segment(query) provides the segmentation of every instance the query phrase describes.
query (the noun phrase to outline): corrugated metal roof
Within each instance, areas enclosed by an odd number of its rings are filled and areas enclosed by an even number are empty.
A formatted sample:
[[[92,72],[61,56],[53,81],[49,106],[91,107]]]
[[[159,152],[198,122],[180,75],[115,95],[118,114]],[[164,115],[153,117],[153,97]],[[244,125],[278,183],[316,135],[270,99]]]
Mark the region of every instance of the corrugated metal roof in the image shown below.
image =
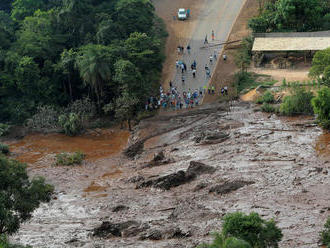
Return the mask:
[[[330,37],[275,37],[259,38],[255,38],[253,46],[252,51],[307,51],[311,50],[313,51],[322,50],[330,47]]]

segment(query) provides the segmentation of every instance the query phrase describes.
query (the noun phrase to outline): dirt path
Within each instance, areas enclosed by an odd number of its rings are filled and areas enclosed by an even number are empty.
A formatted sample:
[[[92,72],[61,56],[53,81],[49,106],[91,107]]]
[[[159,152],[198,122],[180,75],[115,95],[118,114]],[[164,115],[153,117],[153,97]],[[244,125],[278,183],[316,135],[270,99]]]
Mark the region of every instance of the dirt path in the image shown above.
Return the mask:
[[[248,70],[250,71],[259,74],[263,74],[270,75],[273,79],[279,81],[274,86],[278,86],[282,85],[283,78],[284,80],[285,78],[286,82],[293,82],[297,81],[302,82],[307,81],[311,81],[311,78],[308,77],[310,66],[306,66],[305,68],[295,69],[278,69],[258,68],[252,68]]]

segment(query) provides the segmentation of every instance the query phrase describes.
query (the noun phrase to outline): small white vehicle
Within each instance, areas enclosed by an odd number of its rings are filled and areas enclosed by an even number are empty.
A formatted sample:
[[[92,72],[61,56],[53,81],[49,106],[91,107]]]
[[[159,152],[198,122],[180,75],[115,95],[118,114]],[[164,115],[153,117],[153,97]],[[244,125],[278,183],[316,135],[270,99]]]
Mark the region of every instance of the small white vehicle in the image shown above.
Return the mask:
[[[178,19],[181,20],[186,20],[188,16],[187,13],[187,12],[184,8],[180,8],[178,11]]]

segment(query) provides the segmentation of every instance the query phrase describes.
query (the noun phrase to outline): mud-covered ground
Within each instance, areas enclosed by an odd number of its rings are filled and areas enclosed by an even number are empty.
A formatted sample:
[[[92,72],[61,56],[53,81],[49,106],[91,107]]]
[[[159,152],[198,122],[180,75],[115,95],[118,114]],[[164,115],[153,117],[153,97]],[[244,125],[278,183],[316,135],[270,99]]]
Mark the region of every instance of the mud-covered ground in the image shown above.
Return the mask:
[[[43,175],[55,184],[57,191],[56,197],[48,204],[44,204],[35,212],[32,220],[24,225],[13,239],[22,243],[40,247],[194,247],[202,241],[211,240],[209,233],[214,230],[221,230],[221,217],[227,213],[237,211],[256,212],[266,219],[274,218],[284,234],[280,247],[290,248],[294,247],[307,248],[317,247],[318,235],[330,211],[329,178],[329,140],[310,118],[300,118],[286,119],[253,111],[255,106],[248,103],[234,103],[228,113],[225,106],[217,106],[207,105],[189,112],[167,113],[142,121],[131,136],[130,145],[140,140],[145,141],[142,152],[131,159],[120,154],[86,163],[82,167],[68,168],[54,168],[44,160],[45,166],[34,168],[33,163],[29,167],[31,174]]]

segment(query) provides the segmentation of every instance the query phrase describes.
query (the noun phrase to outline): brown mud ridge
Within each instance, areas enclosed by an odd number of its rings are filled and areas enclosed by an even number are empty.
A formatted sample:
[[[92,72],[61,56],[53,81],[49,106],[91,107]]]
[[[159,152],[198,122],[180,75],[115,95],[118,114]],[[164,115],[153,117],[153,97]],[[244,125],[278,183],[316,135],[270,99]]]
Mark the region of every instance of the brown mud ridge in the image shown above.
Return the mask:
[[[202,242],[211,240],[210,232],[221,229],[221,217],[230,212],[239,211],[247,213],[254,211],[267,219],[274,218],[284,235],[280,247],[316,248],[321,230],[330,211],[329,205],[330,197],[329,159],[314,148],[319,147],[323,152],[329,144],[319,144],[328,140],[322,136],[322,130],[313,124],[313,119],[299,118],[290,120],[254,111],[254,104],[237,102],[233,104],[228,112],[223,105],[207,105],[188,111],[167,113],[142,121],[132,133],[128,147],[138,143],[138,153],[133,149],[126,149],[132,152],[107,158],[75,168],[68,168],[55,176],[51,167],[42,169],[37,172],[54,181],[58,191],[55,199],[39,208],[31,221],[23,225],[13,240],[36,247],[71,247],[126,247],[130,248],[155,247],[159,248],[194,247]],[[88,185],[97,188],[101,187],[101,191],[83,192]]]

